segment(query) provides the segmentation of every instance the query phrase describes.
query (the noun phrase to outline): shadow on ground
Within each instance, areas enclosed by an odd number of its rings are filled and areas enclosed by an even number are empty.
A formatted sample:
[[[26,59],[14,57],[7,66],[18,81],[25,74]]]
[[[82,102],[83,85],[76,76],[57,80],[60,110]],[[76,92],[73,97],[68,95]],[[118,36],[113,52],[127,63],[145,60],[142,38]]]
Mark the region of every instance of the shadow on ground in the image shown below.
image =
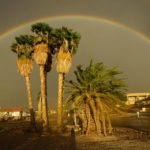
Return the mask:
[[[35,134],[32,133],[32,134],[23,135],[25,134],[12,135],[1,135],[0,138],[0,150],[76,150],[76,145],[75,136],[71,135],[65,135],[53,134],[41,135]]]

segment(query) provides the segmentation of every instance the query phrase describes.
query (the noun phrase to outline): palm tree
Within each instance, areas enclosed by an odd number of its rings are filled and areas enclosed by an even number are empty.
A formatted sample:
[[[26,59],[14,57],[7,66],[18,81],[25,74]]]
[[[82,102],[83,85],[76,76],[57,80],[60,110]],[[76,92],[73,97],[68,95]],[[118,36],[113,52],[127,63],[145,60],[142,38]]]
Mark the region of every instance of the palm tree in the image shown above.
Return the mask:
[[[28,99],[28,104],[31,117],[31,126],[35,128],[35,119],[33,105],[33,101],[31,91],[30,80],[30,76],[32,69],[32,61],[33,45],[33,36],[26,35],[22,35],[20,36],[15,38],[16,42],[17,43],[12,44],[11,49],[12,51],[16,53],[18,57],[17,62],[18,71],[21,75],[25,77],[27,91]]]
[[[76,82],[72,81],[68,81],[66,86],[70,95],[67,99],[67,103],[74,106],[80,110],[82,110],[82,119],[80,114],[79,116],[84,124],[84,127],[86,123],[85,131],[86,130],[87,135],[90,131],[91,127],[90,126],[92,121],[94,122],[95,126],[95,130],[96,130],[98,134],[102,134],[107,135],[107,130],[109,134],[110,133],[112,132],[112,128],[111,123],[109,116],[109,112],[115,111],[119,111],[115,104],[123,104],[121,100],[120,99],[120,95],[124,96],[125,85],[123,79],[117,77],[121,72],[116,69],[117,68],[112,68],[110,69],[105,67],[103,63],[97,63],[95,64],[91,61],[90,65],[87,68],[83,69],[82,66],[78,66],[76,71],[74,72],[76,77]]]
[[[36,120],[41,121],[42,121],[42,105],[41,92],[38,92],[37,101],[37,117],[38,119]]]
[[[31,30],[36,34],[34,44],[34,55],[33,55],[35,62],[39,65],[40,71],[41,90],[42,106],[42,112],[43,126],[43,130],[46,131],[48,130],[48,116],[47,99],[46,82],[46,75],[48,70],[47,70],[51,64],[51,52],[49,48],[49,44],[50,34],[52,30],[52,29],[48,24],[44,23],[39,23],[32,25]]]
[[[52,46],[54,51],[53,53],[56,53],[56,69],[58,73],[58,100],[57,115],[57,119],[58,129],[60,129],[61,131],[62,125],[63,107],[63,86],[64,78],[65,74],[69,72],[72,62],[72,55],[76,53],[80,39],[80,34],[76,32],[73,32],[72,30],[65,27],[61,27],[63,28],[58,29],[57,28],[53,34],[53,40],[52,38],[53,43],[50,45]]]

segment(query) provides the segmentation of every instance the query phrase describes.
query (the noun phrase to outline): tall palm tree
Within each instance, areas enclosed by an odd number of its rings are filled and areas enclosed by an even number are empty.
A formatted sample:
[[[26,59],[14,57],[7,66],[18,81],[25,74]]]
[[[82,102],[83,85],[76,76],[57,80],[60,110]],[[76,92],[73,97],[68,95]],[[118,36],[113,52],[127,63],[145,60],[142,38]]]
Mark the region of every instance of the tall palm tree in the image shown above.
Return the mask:
[[[60,129],[61,131],[62,125],[63,107],[63,90],[64,78],[65,74],[69,72],[72,62],[72,55],[76,53],[79,44],[80,38],[81,38],[79,33],[75,32],[72,31],[72,30],[65,27],[61,27],[63,28],[58,29],[57,28],[53,34],[53,41],[52,45],[54,53],[56,53],[56,69],[58,73],[58,90],[57,113],[58,113],[57,118],[58,129]]]
[[[32,25],[31,29],[33,33],[35,33],[34,50],[34,55],[33,55],[35,62],[39,65],[40,71],[40,76],[41,86],[40,90],[41,89],[42,107],[42,112],[43,126],[43,130],[46,131],[48,130],[49,126],[48,115],[47,100],[46,83],[46,77],[47,69],[51,67],[47,67],[49,66],[51,62],[50,57],[51,59],[51,52],[49,48],[49,44],[50,34],[52,30],[52,29],[48,24],[44,23],[37,23],[33,25]]]
[[[33,101],[31,91],[30,80],[30,76],[32,69],[32,61],[33,45],[33,36],[26,35],[22,35],[20,36],[15,38],[16,42],[17,43],[12,44],[11,49],[12,51],[16,53],[18,57],[17,62],[18,71],[21,75],[25,77],[27,93],[28,97],[28,104],[31,117],[31,123],[32,127],[35,127],[35,118],[33,106]]]
[[[95,125],[95,129],[98,134],[104,133],[102,134],[107,135],[107,129],[110,134],[112,132],[112,128],[111,123],[109,116],[109,112],[112,111],[116,111],[118,110],[116,106],[117,103],[122,104],[122,101],[118,98],[120,98],[120,95],[124,95],[123,91],[125,86],[123,79],[121,79],[116,76],[122,73],[115,68],[110,69],[105,67],[102,63],[97,63],[95,64],[91,61],[90,65],[87,68],[83,69],[82,66],[78,66],[76,71],[74,72],[76,77],[76,82],[72,81],[66,82],[68,83],[66,87],[67,87],[70,94],[68,98],[67,103],[71,104],[78,108],[78,110],[83,110],[82,113],[84,113],[84,119],[82,117],[81,120],[87,120],[82,122],[84,125],[86,121],[87,126],[86,127],[86,134],[88,134],[90,130],[91,120],[93,119]]]

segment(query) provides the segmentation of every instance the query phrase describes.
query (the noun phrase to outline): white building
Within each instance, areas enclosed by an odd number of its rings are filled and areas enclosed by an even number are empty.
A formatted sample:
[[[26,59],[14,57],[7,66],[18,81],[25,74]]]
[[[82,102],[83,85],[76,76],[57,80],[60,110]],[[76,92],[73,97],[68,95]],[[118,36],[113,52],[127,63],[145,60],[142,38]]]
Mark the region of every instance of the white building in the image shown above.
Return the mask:
[[[127,96],[127,100],[126,104],[129,105],[133,105],[134,104],[138,101],[142,100],[148,97],[150,97],[150,93],[148,92],[146,93],[128,93]]]
[[[7,120],[8,118],[19,119],[22,117],[23,109],[21,108],[0,108],[0,119],[2,119]]]

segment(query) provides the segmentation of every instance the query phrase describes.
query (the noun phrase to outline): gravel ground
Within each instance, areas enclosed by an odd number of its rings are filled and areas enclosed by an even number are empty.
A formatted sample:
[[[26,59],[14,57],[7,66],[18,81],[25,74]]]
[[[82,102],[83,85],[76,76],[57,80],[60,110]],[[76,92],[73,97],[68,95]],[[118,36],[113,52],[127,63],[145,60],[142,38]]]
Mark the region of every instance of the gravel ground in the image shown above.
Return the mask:
[[[96,135],[91,135],[87,136],[77,135],[74,137],[67,135],[54,134],[40,135],[36,133],[27,133],[29,134],[19,132],[12,135],[13,134],[0,134],[0,150],[150,150],[150,141],[148,138],[140,139],[130,139],[122,134],[122,136],[113,135],[105,137],[100,137]]]
[[[92,140],[90,136],[90,139],[86,141],[86,138],[85,138],[82,140],[78,140],[77,145],[77,150],[150,150],[150,140],[146,139],[148,140],[134,139],[131,140],[127,139],[122,139],[115,136],[110,136],[100,139],[96,138],[98,139],[92,138]]]
[[[18,126],[13,126],[12,130],[8,130],[8,126],[7,125],[7,130],[3,132],[0,132],[0,150],[150,150],[150,137],[149,133],[135,130],[127,128],[116,128],[114,131],[113,135],[110,135],[106,137],[95,135],[91,135],[85,136],[77,134],[76,135],[66,134],[57,134],[55,133],[43,134],[32,132],[29,130],[24,130]]]

